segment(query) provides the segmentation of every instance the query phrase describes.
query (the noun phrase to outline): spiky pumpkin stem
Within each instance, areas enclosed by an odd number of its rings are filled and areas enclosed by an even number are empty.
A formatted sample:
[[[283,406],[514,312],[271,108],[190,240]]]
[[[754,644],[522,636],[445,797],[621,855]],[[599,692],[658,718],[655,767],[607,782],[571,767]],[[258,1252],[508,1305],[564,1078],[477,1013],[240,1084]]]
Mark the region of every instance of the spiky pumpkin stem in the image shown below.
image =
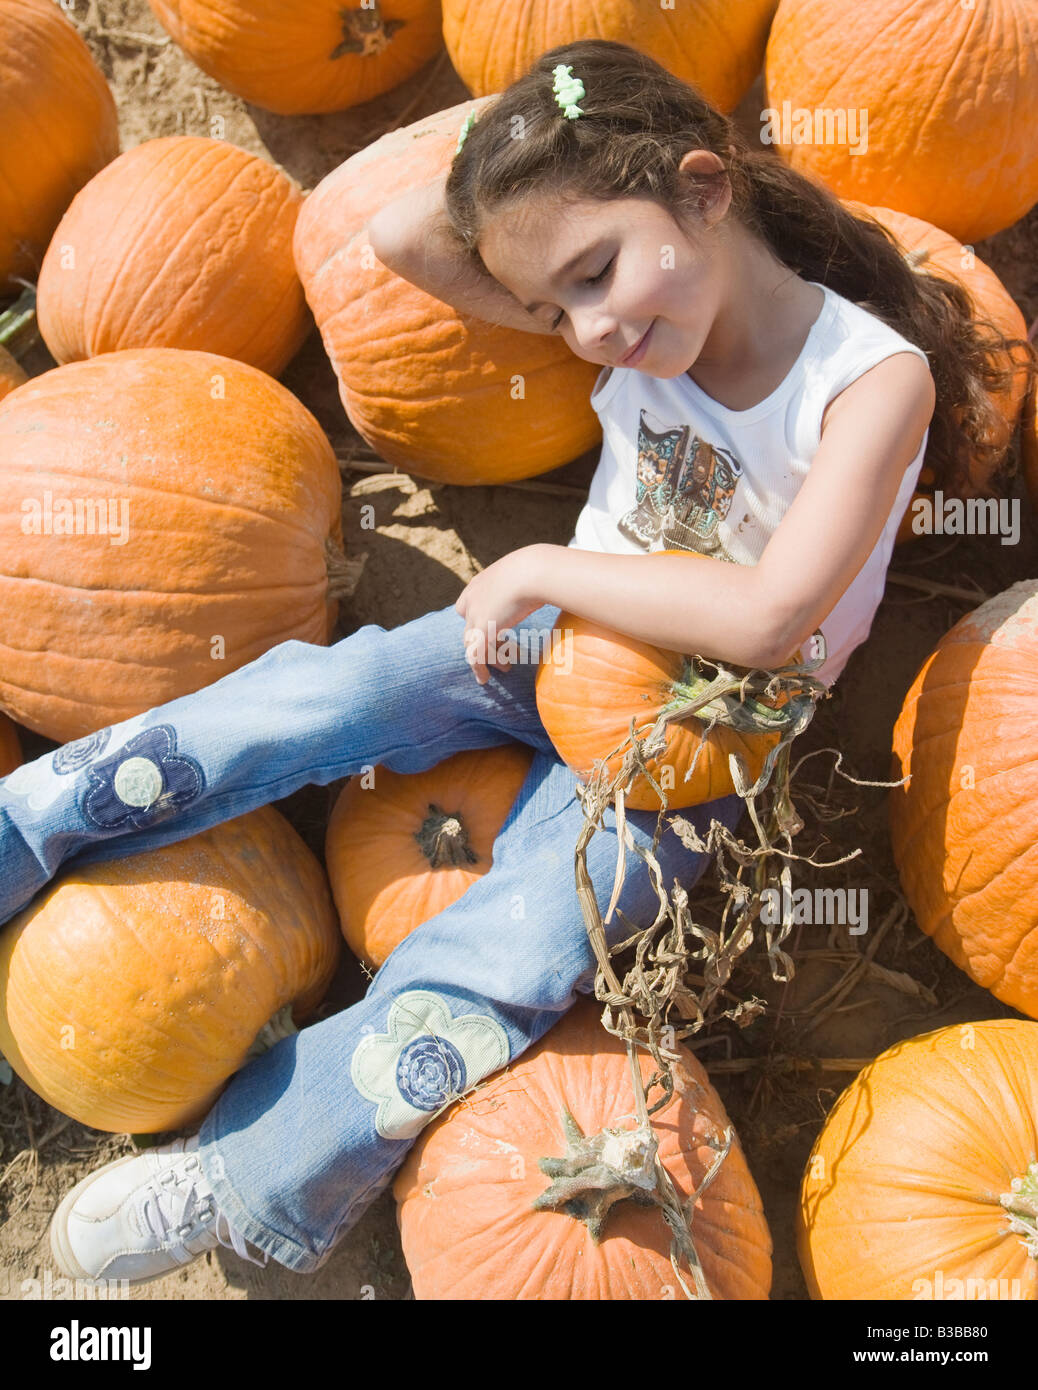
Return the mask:
[[[14,303],[0,314],[0,344],[13,354],[20,339],[26,338],[36,331],[36,289],[30,285],[26,285]]]
[[[465,825],[459,813],[447,813],[442,807],[429,802],[429,814],[415,834],[415,838],[432,868],[453,867],[477,863],[478,856],[471,847]]]
[[[354,558],[348,558],[337,541],[331,537],[325,539],[325,559],[328,582],[328,600],[345,600],[351,598],[359,582],[367,556],[366,551]]]
[[[1038,1262],[1038,1162],[1032,1160],[1024,1177],[1014,1178],[1011,1183],[1011,1192],[1000,1196],[1000,1202],[1010,1216],[1009,1225],[1010,1231],[1023,1237],[1025,1246],[1030,1256]]]
[[[339,11],[343,38],[330,55],[333,61],[343,56],[352,55],[365,57],[375,56],[384,51],[395,33],[405,25],[406,21],[397,19],[383,19],[378,0],[372,0],[362,8],[344,8]]]
[[[592,1136],[585,1136],[567,1107],[563,1107],[562,1118],[568,1148],[564,1156],[539,1158],[538,1167],[554,1181],[531,1203],[535,1210],[560,1210],[585,1224],[595,1244],[599,1244],[607,1215],[616,1203],[631,1198],[643,1205],[653,1205],[657,1179],[655,1164],[657,1142],[651,1130],[641,1126],[632,1130],[606,1128]]]

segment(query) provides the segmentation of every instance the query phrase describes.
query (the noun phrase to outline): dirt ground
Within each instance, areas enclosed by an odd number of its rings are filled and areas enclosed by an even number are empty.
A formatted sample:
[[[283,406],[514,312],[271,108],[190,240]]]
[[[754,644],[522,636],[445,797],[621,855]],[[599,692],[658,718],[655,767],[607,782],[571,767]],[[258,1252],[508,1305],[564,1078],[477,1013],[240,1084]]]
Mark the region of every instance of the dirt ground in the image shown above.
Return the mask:
[[[971,983],[930,944],[908,916],[888,931],[874,960],[903,976],[894,985],[866,971],[831,1012],[811,1008],[858,960],[859,941],[841,929],[800,928],[794,946],[798,974],[789,986],[774,985],[761,973],[743,983],[769,1001],[768,1012],[745,1030],[719,1031],[695,1044],[732,1116],[763,1198],[775,1245],[774,1300],[807,1297],[793,1246],[793,1221],[803,1164],[828,1109],[861,1064],[897,1040],[954,1022],[1000,1017],[1012,1013]],[[457,103],[468,95],[444,53],[404,86],[361,108],[325,117],[280,118],[230,97],[166,38],[144,0],[79,0],[70,18],[86,39],[117,95],[123,148],[166,133],[209,135],[214,115],[224,117],[226,139],[279,163],[308,190],[343,160],[390,129]],[[578,496],[546,494],[530,487],[468,488],[430,484],[391,472],[374,475],[344,472],[344,523],[348,547],[367,556],[361,580],[340,621],[343,636],[370,621],[390,627],[454,601],[467,579],[502,554],[539,539],[566,544],[581,504]],[[839,745],[851,773],[866,780],[888,777],[891,728],[913,675],[939,638],[971,606],[962,600],[922,592],[891,578],[869,640],[856,653],[802,741],[802,752]],[[61,1195],[92,1167],[131,1148],[128,1138],[98,1134],[55,1113],[17,1081],[0,1089],[0,1298],[18,1299],[50,1266],[46,1224]],[[132,1293],[135,1299],[406,1299],[411,1288],[400,1250],[392,1198],[387,1193],[372,1207],[315,1276],[296,1276],[278,1266],[260,1270],[221,1248],[181,1272]],[[796,784],[842,816],[823,825],[809,821],[804,846],[825,845],[818,857],[833,860],[860,847],[861,857],[816,882],[870,888],[870,920],[879,923],[901,901],[886,828],[886,792],[852,787],[830,777],[830,755],[810,761]],[[992,538],[923,538],[895,553],[891,574],[970,587],[989,595],[1038,572],[1038,552],[1032,515],[1025,498],[1021,543],[1004,547]],[[316,331],[282,378],[317,416],[341,454],[363,446],[339,404],[335,381]],[[1030,324],[1038,313],[1038,212],[976,249],[1006,283]],[[279,805],[319,855],[332,789],[307,788]],[[342,1008],[362,995],[367,982],[356,963],[346,961],[323,1010]],[[590,481],[597,450],[544,478],[578,488]],[[755,138],[762,101],[759,80],[738,113]],[[768,1060],[777,1054],[814,1059],[812,1072],[781,1070]],[[359,497],[376,506],[376,531],[358,530]],[[25,753],[32,758],[54,745],[27,735]],[[52,364],[40,346],[26,365],[36,373]]]

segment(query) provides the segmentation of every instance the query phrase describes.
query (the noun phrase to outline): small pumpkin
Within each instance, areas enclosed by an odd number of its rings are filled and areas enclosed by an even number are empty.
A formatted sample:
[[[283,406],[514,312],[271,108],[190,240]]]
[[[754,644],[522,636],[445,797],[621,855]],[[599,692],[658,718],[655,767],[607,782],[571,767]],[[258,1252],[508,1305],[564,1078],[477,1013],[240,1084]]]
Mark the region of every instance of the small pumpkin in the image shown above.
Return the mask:
[[[609,779],[619,771],[624,753],[612,751],[627,743],[632,717],[638,737],[644,741],[662,711],[677,702],[688,703],[708,682],[693,672],[688,657],[616,632],[564,611],[555,622],[552,661],[540,664],[535,685],[538,714],[560,758],[585,782],[598,762],[604,762]],[[780,733],[744,732],[719,722],[703,737],[706,720],[694,714],[668,723],[662,753],[646,759],[646,768],[666,793],[669,809],[697,805],[734,792],[729,756],[739,754],[753,782],[760,776],[768,753],[780,739]],[[657,792],[641,773],[636,775],[625,798],[628,808],[657,811],[661,803]],[[687,554],[691,563],[699,559],[692,552],[664,552]]]
[[[993,324],[1006,338],[1025,340],[1027,331],[1023,315],[998,277],[972,250],[930,223],[886,207],[870,207],[848,200],[848,208],[857,216],[868,216],[894,235],[910,264],[919,271],[958,282],[967,292],[973,302],[976,319]],[[1019,348],[999,358],[1003,367],[1015,362],[1018,368],[1008,389],[995,397],[1003,424],[988,442],[1006,456],[1021,408],[1027,380],[1027,349]],[[896,541],[901,544],[917,535],[912,524],[917,514],[913,506],[919,499],[933,496],[934,473],[924,466],[920,478],[922,485],[915,493],[898,528]],[[998,454],[982,467],[978,461],[973,470],[971,495],[978,496],[983,485],[993,483],[996,470],[1000,467]]]
[[[280,0],[148,0],[155,17],[201,69],[234,94],[269,111],[287,115],[338,111],[365,103],[405,82],[440,50],[442,42],[440,0],[293,0],[289,5]]]
[[[603,39],[628,44],[656,60],[676,76],[701,91],[709,102],[724,112],[733,111],[756,77],[764,56],[766,37],[778,0],[741,0],[736,6],[725,0],[695,0],[682,6],[680,18],[671,7],[625,0],[602,6],[560,6],[556,0],[535,0],[518,9],[511,0],[443,0],[443,35],[452,64],[471,94],[479,96],[500,92],[527,72],[544,51],[581,39]]]
[[[532,761],[532,749],[518,743],[460,752],[421,774],[401,774],[382,767],[375,768],[372,781],[351,777],[337,798],[326,832],[326,864],[345,939],[356,957],[378,968],[401,941],[420,924],[444,910],[490,869],[494,842],[516,798]]]
[[[802,1184],[797,1227],[798,1252],[811,1298],[831,1300],[1036,1300],[1038,1290],[1038,1024],[1011,1019],[955,1024],[893,1045],[862,1070],[833,1107],[809,1157]]]
[[[1015,584],[958,621],[927,658],[908,691],[893,732],[893,779],[911,778],[890,792],[890,823],[893,852],[905,893],[919,926],[955,964],[1004,1003],[1038,1019],[1038,839],[1034,809],[1038,798],[1038,743],[1034,715],[1038,689],[1038,579]]]
[[[843,0],[781,0],[767,42],[765,73],[767,126],[762,129],[792,166],[839,194],[928,219],[968,244],[1013,225],[1038,199],[1038,71],[1038,12],[1031,0],[987,0],[978,6],[957,0],[877,0],[851,11]]]
[[[115,861],[68,867],[37,899],[0,929],[0,1049],[18,1075],[49,1104],[85,1124],[102,1130],[145,1133],[180,1128],[204,1116],[227,1079],[242,1065],[264,1027],[290,1005],[299,1020],[315,1009],[332,978],[341,944],[325,875],[311,852],[284,818],[269,806],[173,844]]]
[[[308,326],[305,301],[292,258],[292,238],[302,198],[292,181],[273,165],[222,140],[174,135],[144,142],[109,164],[80,191],[61,221],[43,263],[38,286],[38,318],[42,337],[60,364],[126,348],[169,347],[204,350],[241,360],[276,376],[300,347]]]
[[[80,35],[51,0],[0,0],[0,217],[0,299],[17,292],[16,277],[35,277],[42,257],[57,224],[76,191],[118,154],[118,124],[114,100],[103,76]]]
[[[589,401],[599,368],[575,356],[559,338],[494,325],[456,311],[393,273],[373,255],[364,229],[375,212],[398,196],[431,183],[450,165],[463,115],[473,104],[464,103],[382,136],[327,176],[303,203],[294,242],[297,268],[339,385],[341,399],[352,424],[380,457],[416,476],[459,484],[483,484],[523,479],[571,461],[601,439],[601,428]]]
[[[341,482],[334,452],[315,419],[286,388],[256,369],[214,354],[154,348],[113,353],[54,369],[28,382],[0,404],[0,706],[25,726],[62,743],[199,689],[290,638],[324,644],[331,633],[344,563],[341,548]]]
[[[627,1199],[638,1186],[604,1185],[594,1172],[567,1200],[545,1173],[569,1155],[577,1177],[603,1162],[624,1176],[645,1174],[643,1151],[634,1138],[632,1080],[626,1047],[600,1026],[601,1006],[582,999],[534,1046],[425,1128],[398,1174],[393,1187],[403,1251],[417,1300],[652,1300],[685,1298],[669,1258],[670,1231],[659,1208]],[[764,1300],[771,1283],[771,1239],[757,1190],[734,1132],[729,1150],[692,1209],[691,1232],[710,1294],[716,1299]],[[674,1098],[652,1118],[659,1157],[682,1201],[688,1201],[716,1160],[729,1122],[722,1102],[695,1056],[678,1043]],[[651,1055],[637,1052],[643,1084],[654,1072]]]
[[[0,712],[0,777],[5,777],[22,763],[22,752],[16,726],[8,717]]]

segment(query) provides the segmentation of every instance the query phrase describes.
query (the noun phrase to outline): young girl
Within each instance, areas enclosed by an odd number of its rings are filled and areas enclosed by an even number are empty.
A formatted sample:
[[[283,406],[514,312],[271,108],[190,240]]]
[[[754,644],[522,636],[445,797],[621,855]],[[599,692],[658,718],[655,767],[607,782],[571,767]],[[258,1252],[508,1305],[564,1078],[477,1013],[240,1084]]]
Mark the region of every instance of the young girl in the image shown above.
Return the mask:
[[[250,1259],[312,1270],[387,1184],[418,1132],[446,1103],[525,1051],[592,985],[595,969],[573,883],[573,849],[582,821],[573,776],[557,758],[536,713],[533,666],[496,660],[491,632],[513,628],[537,652],[561,608],[667,648],[766,669],[790,659],[820,627],[828,654],[819,674],[830,683],[869,631],[899,523],[926,457],[940,484],[953,489],[990,420],[987,358],[961,291],[910,271],[886,235],[764,152],[750,152],[730,123],[656,63],[625,45],[586,40],[549,51],[468,128],[447,178],[382,210],[368,231],[387,265],[464,312],[562,338],[573,353],[603,367],[591,398],[604,426],[602,456],[570,546],[526,545],[480,572],[453,606],[389,631],[369,624],[329,649],[289,641],[211,686],[50,754],[0,782],[0,921],[22,907],[68,858],[84,864],[166,844],[314,783],[356,774],[366,763],[417,773],[460,750],[523,740],[536,750],[529,774],[496,843],[492,871],[395,949],[361,1002],[279,1044],[232,1079],[196,1137],[111,1163],[79,1183],[58,1208],[50,1232],[56,1262],[68,1277],[154,1278],[222,1242]],[[119,795],[121,764],[156,757],[159,744],[197,773],[184,795],[137,797],[117,825],[91,818],[87,771]],[[616,861],[615,821],[590,841],[589,868],[604,909]],[[665,834],[658,851],[667,881],[695,882],[705,863]],[[629,874],[618,906],[629,921],[651,920],[657,905],[647,874]],[[704,834],[712,818],[736,826],[742,803],[733,795],[689,813]],[[649,846],[657,817],[649,812],[627,815],[638,844]]]

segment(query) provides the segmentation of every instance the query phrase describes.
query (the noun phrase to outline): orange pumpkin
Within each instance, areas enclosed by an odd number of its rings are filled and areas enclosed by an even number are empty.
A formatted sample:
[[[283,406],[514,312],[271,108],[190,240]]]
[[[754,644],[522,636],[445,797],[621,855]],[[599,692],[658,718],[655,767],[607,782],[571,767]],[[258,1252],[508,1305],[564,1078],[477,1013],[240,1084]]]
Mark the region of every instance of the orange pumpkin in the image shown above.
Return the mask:
[[[388,270],[372,253],[364,228],[376,211],[398,196],[433,182],[451,163],[463,114],[475,106],[466,102],[383,136],[331,173],[305,201],[295,232],[295,262],[337,378],[343,403],[353,425],[382,459],[419,477],[462,484],[503,482],[528,477],[564,464],[600,441],[601,430],[589,400],[599,368],[575,356],[558,338],[492,325],[454,310]]]
[[[21,749],[16,727],[13,722],[0,712],[0,777],[5,777],[22,763]]]
[[[0,346],[0,400],[27,380],[28,376],[17,361],[4,347]]]
[[[326,833],[326,863],[345,939],[356,957],[378,968],[409,932],[453,903],[491,867],[494,842],[523,783],[532,759],[532,750],[523,744],[510,744],[458,753],[425,772],[407,775],[378,767],[370,784],[363,778],[350,778],[337,799]]]
[[[1026,326],[1023,316],[999,278],[972,250],[928,222],[884,207],[869,207],[849,200],[847,206],[857,216],[869,216],[894,235],[912,265],[920,271],[958,282],[968,293],[973,303],[976,319],[992,323],[1007,338],[1026,339]],[[995,400],[1003,419],[1003,426],[989,442],[1006,453],[1020,412],[1027,380],[1027,350],[1020,348],[1000,361],[1006,367],[1014,359],[1019,367],[1009,389],[996,396]],[[918,498],[932,495],[933,471],[924,467],[921,479],[924,486],[915,493],[898,529],[896,540],[900,543],[913,538],[913,505]],[[992,481],[997,462],[985,464],[985,472],[975,471],[974,480],[978,487]]]
[[[680,20],[669,7],[632,0],[613,0],[602,6],[564,6],[553,0],[534,0],[519,8],[510,0],[443,0],[443,34],[453,66],[471,93],[478,96],[499,92],[526,73],[543,52],[580,39],[602,39],[625,43],[650,56],[682,80],[697,88],[715,107],[726,112],[733,110],[755,79],[763,59],[767,34],[778,0],[696,0],[682,6]]]
[[[634,1127],[631,1072],[625,1047],[600,1026],[601,1007],[583,999],[535,1046],[431,1123],[420,1136],[394,1182],[402,1246],[417,1300],[652,1300],[685,1298],[669,1259],[670,1231],[659,1208],[623,1200],[624,1188],[578,1196],[553,1210],[537,1206],[551,1185],[541,1164],[572,1152],[563,1117],[567,1111],[588,1140],[610,1129],[602,1162],[638,1169],[637,1150],[621,1136]],[[758,1193],[736,1136],[730,1149],[693,1208],[691,1231],[709,1289],[714,1299],[765,1300],[771,1281],[771,1240]],[[683,1201],[687,1201],[716,1159],[728,1121],[724,1106],[696,1057],[678,1043],[674,1099],[652,1119],[660,1160]],[[642,1082],[655,1070],[650,1055],[638,1051]]]
[[[17,291],[14,277],[35,277],[41,258],[64,211],[79,188],[118,153],[118,125],[114,100],[83,39],[51,0],[0,0],[0,211],[0,298]]]
[[[927,659],[907,694],[893,734],[894,779],[911,776],[909,784],[891,791],[890,816],[893,851],[904,890],[921,929],[967,974],[1003,1002],[1038,1018],[1038,839],[1035,806],[1038,801],[1038,742],[1034,714],[1038,688],[1038,580],[1021,581],[958,621]]]
[[[63,218],[45,257],[39,279],[37,314],[42,335],[56,361],[63,363],[125,348],[168,347],[205,350],[241,360],[277,376],[298,349],[308,329],[305,301],[292,258],[292,237],[302,198],[294,184],[275,166],[222,140],[176,136],[147,141],[122,155],[82,188]]]
[[[328,640],[337,608],[330,600],[329,569],[341,565],[341,481],[333,451],[314,417],[284,387],[256,369],[213,354],[155,348],[109,354],[54,369],[32,380],[0,404],[0,707],[30,728],[62,743],[211,683],[290,637],[321,644]]]
[[[439,0],[292,0],[290,5],[280,0],[148,0],[157,19],[200,68],[229,91],[265,109],[285,115],[338,111],[367,102],[406,81],[440,50],[442,39]]]
[[[865,1068],[839,1098],[816,1142],[804,1173],[798,1217],[798,1251],[811,1298],[833,1300],[1038,1300],[1038,1023],[1004,1019],[954,1025],[893,1045]]]
[[[176,843],[120,860],[70,868],[0,931],[0,1050],[21,1078],[50,1104],[88,1126],[118,1132],[153,1132],[186,1126],[206,1113],[225,1082],[242,1064],[264,1026],[290,1003],[299,1019],[316,1008],[334,973],[340,944],[334,910],[321,867],[295,831],[273,807],[265,807]]]
[[[987,0],[977,5],[959,0],[879,0],[849,9],[844,0],[781,0],[768,38],[765,71],[767,124],[762,129],[793,167],[821,181],[836,193],[929,219],[964,242],[975,242],[1014,224],[1038,199],[1038,146],[1031,134],[1038,126],[1038,11],[1031,0]]]
[[[624,752],[605,756],[627,741],[632,717],[638,737],[644,740],[662,711],[676,700],[689,700],[689,658],[615,632],[563,611],[555,623],[552,660],[540,664],[536,679],[536,701],[540,718],[560,758],[585,782],[597,762],[604,760],[610,779],[620,770]],[[734,789],[729,764],[729,755],[736,752],[746,764],[749,778],[758,779],[768,753],[781,736],[777,733],[742,732],[719,723],[703,739],[704,720],[694,715],[667,724],[662,754],[645,759],[648,770],[666,793],[670,810],[696,805],[730,794]],[[642,774],[636,776],[624,802],[631,809],[659,810],[660,796]],[[695,769],[688,781],[684,776],[695,760]]]

